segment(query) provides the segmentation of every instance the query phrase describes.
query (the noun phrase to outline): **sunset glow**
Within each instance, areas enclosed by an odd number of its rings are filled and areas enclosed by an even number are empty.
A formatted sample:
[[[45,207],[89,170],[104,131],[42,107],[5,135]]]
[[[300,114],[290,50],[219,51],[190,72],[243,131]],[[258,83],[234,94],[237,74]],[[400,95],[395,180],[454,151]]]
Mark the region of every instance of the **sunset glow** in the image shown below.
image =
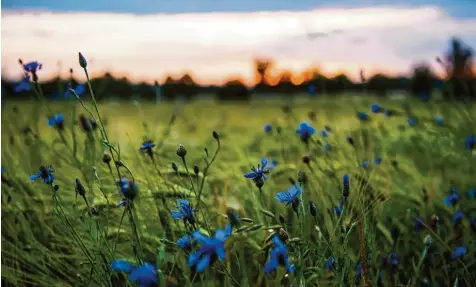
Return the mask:
[[[317,69],[328,75],[344,72],[356,79],[361,68],[368,73],[383,72],[391,75],[408,72],[412,64],[418,61],[431,62],[447,48],[449,37],[458,35],[471,46],[476,46],[476,19],[455,19],[438,7],[403,8],[390,6],[383,8],[335,9],[318,9],[310,11],[293,11],[267,12],[134,15],[130,14],[96,13],[24,12],[2,11],[2,76],[12,79],[21,77],[18,58],[28,61],[37,60],[45,65],[39,76],[43,79],[50,78],[59,73],[65,78],[70,67],[78,70],[77,55],[79,50],[88,58],[91,74],[98,75],[108,71],[119,77],[126,76],[133,82],[143,81],[151,83],[156,80],[162,83],[167,75],[177,77],[188,71],[197,82],[204,84],[219,84],[233,78],[240,78],[251,84],[254,80],[253,58],[265,58],[274,60],[276,68],[270,82],[276,81],[282,72],[288,70],[293,73],[292,82],[299,83],[313,75],[310,69]]]

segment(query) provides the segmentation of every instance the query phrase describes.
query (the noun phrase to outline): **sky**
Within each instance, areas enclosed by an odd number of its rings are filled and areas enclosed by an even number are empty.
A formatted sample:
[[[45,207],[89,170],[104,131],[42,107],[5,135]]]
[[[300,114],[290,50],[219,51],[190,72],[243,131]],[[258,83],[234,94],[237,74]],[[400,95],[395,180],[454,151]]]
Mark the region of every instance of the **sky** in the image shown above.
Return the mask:
[[[275,74],[287,69],[297,73],[315,66],[328,75],[345,72],[355,79],[362,68],[368,73],[382,72],[393,75],[409,72],[413,64],[424,61],[431,63],[437,69],[434,58],[441,55],[448,47],[450,37],[456,36],[472,47],[476,47],[476,10],[476,0],[379,0],[292,0],[160,0],[81,0],[3,0],[2,4],[1,43],[2,76],[12,79],[21,77],[21,69],[17,62],[20,57],[24,62],[36,60],[44,65],[39,75],[42,80],[59,74],[66,77],[70,67],[78,70],[77,54],[80,50],[88,59],[90,74],[97,75],[108,71],[117,76],[127,76],[131,81],[162,82],[166,75],[178,76],[186,72],[191,73],[195,80],[204,84],[217,84],[236,76],[250,83],[254,78],[252,60],[256,58],[267,58],[275,60]]]

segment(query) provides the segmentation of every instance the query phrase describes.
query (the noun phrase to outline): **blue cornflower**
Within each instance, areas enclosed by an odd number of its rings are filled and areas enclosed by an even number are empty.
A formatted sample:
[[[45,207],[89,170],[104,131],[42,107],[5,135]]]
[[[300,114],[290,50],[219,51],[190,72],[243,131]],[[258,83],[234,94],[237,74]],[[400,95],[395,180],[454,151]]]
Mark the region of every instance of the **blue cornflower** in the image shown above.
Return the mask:
[[[227,211],[227,215],[229,222],[232,226],[239,227],[240,227],[241,224],[240,217],[237,211],[233,209],[229,208]]]
[[[463,219],[465,216],[464,214],[461,210],[456,212],[455,213],[453,216],[453,222],[456,224],[460,223]]]
[[[16,86],[15,86],[14,90],[17,94],[18,93],[26,91],[30,91],[31,89],[30,79],[30,75],[29,74],[25,74],[24,77],[20,83]]]
[[[307,144],[308,143],[311,136],[315,134],[315,129],[309,123],[304,121],[300,123],[299,127],[296,131],[296,133],[300,135],[303,142]]]
[[[472,199],[476,198],[476,188],[469,188],[467,192],[467,195],[468,199]]]
[[[419,98],[423,101],[428,101],[430,96],[428,92],[422,92],[421,94],[420,92]]]
[[[159,281],[157,274],[156,266],[149,263],[145,263],[140,266],[137,266],[128,261],[124,260],[114,260],[111,264],[111,268],[115,271],[120,272],[124,272],[128,273],[130,281],[137,283],[139,287],[155,287],[158,285]]]
[[[194,213],[196,210],[190,204],[187,200],[183,199],[178,199],[177,202],[177,209],[179,210],[172,210],[171,212],[173,219],[177,220],[178,219],[183,219],[185,224],[186,222],[190,223],[192,225],[196,224],[195,223],[195,218]]]
[[[359,119],[364,121],[369,120],[369,117],[367,113],[363,112],[357,112],[357,116]]]
[[[285,203],[286,205],[287,206],[291,204],[294,210],[297,211],[297,207],[299,206],[300,200],[299,196],[301,195],[302,191],[301,186],[297,184],[290,187],[285,191],[278,193],[275,198],[282,203]]]
[[[324,152],[328,152],[332,150],[332,146],[328,143],[327,142],[324,146]]]
[[[192,246],[191,243],[191,239],[189,235],[185,235],[177,240],[177,245],[181,247],[183,249],[190,250]]]
[[[356,277],[359,279],[356,281],[360,281],[361,275],[362,277],[363,269],[362,265],[360,262],[357,266],[356,271]]]
[[[382,162],[382,158],[380,157],[376,157],[375,159],[375,163],[376,165],[380,165]]]
[[[338,206],[332,209],[331,212],[332,213],[338,215],[336,216],[341,216],[343,209],[344,205],[344,201],[343,200],[339,201],[339,202]]]
[[[76,86],[77,87],[73,89],[78,97],[81,97],[86,91],[86,86],[83,84],[79,84]],[[68,84],[64,93],[64,98],[67,99],[71,97],[74,97],[74,94],[70,92],[71,84]]]
[[[285,267],[291,273],[295,271],[295,266],[289,263],[288,249],[286,245],[280,240],[278,235],[275,235],[272,237],[273,247],[270,252],[270,258],[266,263],[264,267],[265,273],[268,274],[272,272],[280,265]]]
[[[418,231],[422,230],[424,227],[424,221],[421,217],[417,217],[415,221],[414,229]]]
[[[320,133],[322,137],[328,137],[328,132],[324,129],[323,130],[322,129]]]
[[[443,125],[443,117],[441,116],[435,116],[434,120],[435,120],[436,125],[441,126]]]
[[[416,125],[417,123],[417,119],[414,117],[409,117],[411,118],[407,118],[409,119],[407,120],[410,127],[412,127]]]
[[[60,113],[57,114],[53,116],[48,117],[48,125],[52,127],[55,127],[61,130],[64,129],[64,116]]]
[[[444,201],[445,205],[450,206],[455,205],[460,198],[459,195],[458,195],[455,187],[452,187],[450,191],[451,192],[450,195],[447,196]]]
[[[336,261],[334,257],[329,257],[325,263],[324,268],[328,270],[332,270],[334,268]]]
[[[369,161],[364,161],[361,163],[361,167],[366,168],[370,167],[369,166]]]
[[[36,61],[34,61],[23,65],[23,69],[26,71],[24,72],[35,73],[38,71],[36,70],[41,70],[42,66],[42,64],[40,64]]]
[[[152,148],[156,147],[155,146],[155,144],[150,140],[143,142],[142,146],[140,148],[141,151],[145,153],[152,158],[153,158],[153,155]]]
[[[460,246],[455,249],[455,250],[451,255],[451,259],[453,260],[457,260],[456,259],[464,256],[467,252],[467,248],[463,246]]]
[[[44,183],[49,184],[54,183],[52,182],[56,179],[55,176],[51,173],[54,173],[54,169],[53,169],[50,167],[44,166],[40,166],[39,171],[36,173],[30,176],[30,180],[35,181],[38,179],[43,179]]]
[[[312,84],[309,84],[307,90],[308,94],[312,95],[316,93],[317,89],[316,85]]]
[[[130,200],[134,200],[138,193],[138,187],[136,183],[124,177],[117,181],[117,185],[119,186],[121,194],[127,199]],[[125,204],[121,201],[119,205]]]
[[[258,168],[251,168],[252,172],[251,172],[244,174],[244,177],[249,179],[258,180],[263,179],[261,180],[266,180],[268,179],[266,175],[271,169],[269,167],[267,168],[268,163],[268,159],[264,158],[262,158],[261,163],[261,168],[259,164],[257,167]]]
[[[397,253],[396,252],[392,252],[390,257],[390,261],[392,265],[397,265],[398,263]]]
[[[476,135],[470,135],[466,138],[465,143],[465,150],[466,148],[469,152],[470,151],[475,148],[476,148]]]
[[[379,105],[375,103],[371,105],[371,111],[374,113],[379,113],[385,110]]]
[[[263,128],[266,133],[270,133],[272,130],[272,125],[270,124],[265,124]]]
[[[225,260],[225,248],[224,244],[226,240],[229,236],[226,230],[218,229],[215,233],[214,237],[211,238],[203,234],[197,230],[192,233],[192,236],[195,241],[201,244],[201,246],[199,250],[191,254],[188,259],[188,263],[189,267],[195,266],[197,272],[202,272],[210,265],[214,263],[216,259]]]

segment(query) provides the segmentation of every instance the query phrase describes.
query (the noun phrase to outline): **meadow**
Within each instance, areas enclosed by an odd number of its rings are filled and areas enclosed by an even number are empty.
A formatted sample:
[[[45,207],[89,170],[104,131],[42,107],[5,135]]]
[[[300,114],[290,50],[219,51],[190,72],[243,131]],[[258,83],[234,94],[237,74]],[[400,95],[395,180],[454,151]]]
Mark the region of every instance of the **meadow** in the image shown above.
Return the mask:
[[[217,103],[211,98],[186,102],[102,102],[96,106],[89,96],[57,102],[33,101],[8,101],[2,104],[2,286],[418,286],[473,286],[476,279],[476,194],[476,144],[467,141],[476,133],[476,108],[469,103],[436,100],[422,101],[409,97],[394,99],[364,95],[318,96],[296,95],[292,98],[259,96],[247,103]],[[301,122],[306,122],[315,129],[297,134]],[[64,121],[48,122],[48,117],[58,113],[64,115]],[[51,166],[32,178],[42,166]],[[258,168],[254,174],[245,176],[253,167]],[[264,169],[262,158],[269,161]]]

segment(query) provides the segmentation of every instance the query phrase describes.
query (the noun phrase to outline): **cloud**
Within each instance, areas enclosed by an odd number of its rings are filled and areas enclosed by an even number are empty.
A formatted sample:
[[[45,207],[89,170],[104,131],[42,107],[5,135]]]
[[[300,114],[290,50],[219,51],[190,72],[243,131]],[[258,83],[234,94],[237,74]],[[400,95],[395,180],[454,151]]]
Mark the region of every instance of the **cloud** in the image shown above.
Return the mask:
[[[461,36],[470,46],[476,46],[476,19],[454,19],[437,6],[406,8],[387,6],[389,7],[348,9],[340,8],[296,11],[231,13],[134,15],[130,14],[99,13],[17,12],[12,11],[2,12],[2,57],[3,73],[10,77],[19,76],[17,59],[38,60],[44,64],[43,78],[59,71],[56,62],[61,61],[64,76],[70,67],[77,68],[77,52],[80,51],[90,59],[91,71],[97,73],[109,70],[118,75],[128,75],[132,81],[163,79],[166,73],[178,74],[189,70],[200,82],[215,82],[236,74],[248,80],[252,78],[252,58],[259,56],[275,59],[279,67],[302,70],[316,63],[327,72],[345,71],[357,74],[360,68],[393,72],[406,72],[413,62],[419,60],[431,61],[446,48],[450,35]]]

